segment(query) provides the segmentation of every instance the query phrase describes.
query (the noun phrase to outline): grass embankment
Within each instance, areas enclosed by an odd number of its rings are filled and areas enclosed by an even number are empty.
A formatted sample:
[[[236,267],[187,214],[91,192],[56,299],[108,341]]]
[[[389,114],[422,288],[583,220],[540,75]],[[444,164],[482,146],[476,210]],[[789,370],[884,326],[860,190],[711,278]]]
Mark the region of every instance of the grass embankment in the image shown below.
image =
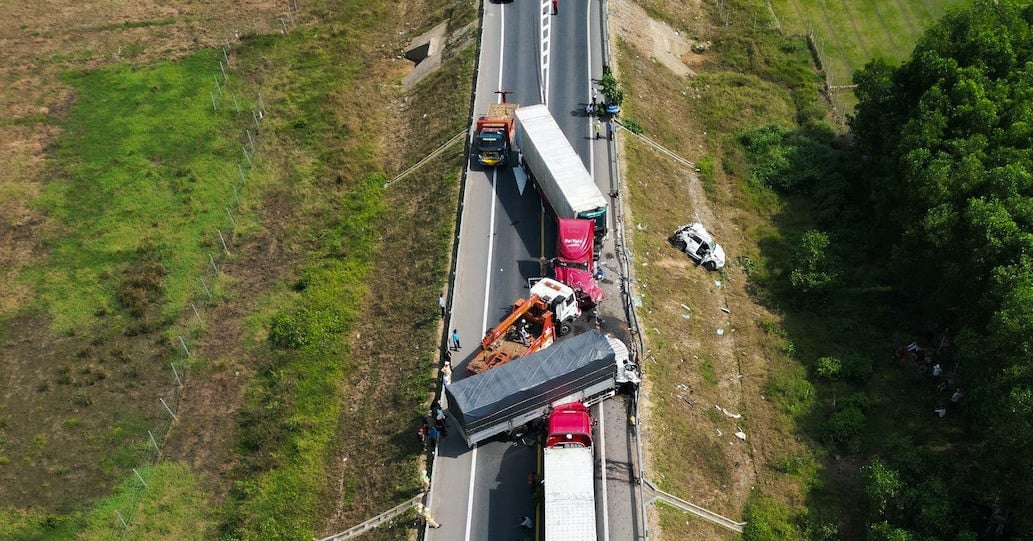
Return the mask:
[[[25,274],[36,281],[40,299],[57,332],[82,331],[100,322],[108,313],[124,311],[127,319],[148,320],[152,328],[162,327],[177,317],[198,290],[197,278],[214,249],[215,229],[228,227],[224,208],[232,205],[236,165],[240,160],[240,144],[229,131],[232,124],[229,114],[214,114],[207,96],[219,52],[213,51],[143,69],[123,65],[94,71],[72,72],[65,78],[76,91],[76,102],[50,162],[56,178],[36,202],[45,208],[54,225],[44,237],[50,255],[46,265]]]
[[[646,363],[652,406],[649,446],[655,479],[665,490],[738,520],[753,486],[771,486],[776,482],[767,466],[779,455],[797,450],[791,421],[773,410],[763,398],[769,372],[792,368],[795,363],[782,352],[781,338],[764,331],[778,328],[777,319],[768,309],[755,303],[748,286],[751,274],[759,272],[765,261],[754,240],[772,231],[765,222],[780,206],[771,195],[743,190],[737,168],[741,166],[742,152],[736,149],[735,134],[757,123],[792,124],[798,107],[815,108],[816,94],[808,100],[794,93],[813,88],[816,77],[806,69],[809,54],[803,41],[783,45],[738,35],[707,53],[708,68],[689,80],[680,78],[625,44],[619,48],[618,65],[630,97],[623,114],[642,123],[645,134],[700,165],[698,175],[630,137],[625,138],[626,181],[635,228],[632,239],[638,260],[635,268],[638,291],[642,294],[647,345],[656,361]],[[678,225],[700,218],[729,254],[728,264],[720,273],[706,273],[669,245],[666,238]],[[673,539],[734,538],[733,534],[699,521],[689,520],[682,511],[660,506],[659,519],[665,536]],[[781,485],[782,497],[801,502],[800,489]],[[759,50],[752,60],[740,54],[740,47]],[[748,435],[744,444],[733,436],[738,427]],[[656,110],[679,111],[680,115],[654,115]],[[715,406],[743,416],[736,420]]]
[[[692,58],[697,76],[682,80],[628,45],[619,47],[620,78],[629,91],[624,114],[644,126],[645,134],[699,165],[699,176],[626,136],[627,189],[630,194],[638,290],[643,296],[644,327],[655,361],[646,363],[652,403],[650,446],[654,474],[665,489],[718,512],[750,522],[745,539],[862,537],[864,497],[859,488],[862,464],[902,427],[927,449],[948,447],[957,430],[931,425],[925,408],[935,391],[906,372],[873,368],[892,348],[907,316],[866,264],[850,265],[837,280],[851,286],[820,302],[805,302],[789,283],[793,270],[821,279],[822,268],[804,268],[800,246],[805,233],[836,217],[840,197],[852,196],[840,183],[841,140],[822,122],[828,113],[817,92],[821,85],[803,36],[781,37],[761,3],[723,4],[723,10],[705,5],[698,20],[664,1],[648,5],[649,12],[701,43],[713,44]],[[664,240],[677,224],[702,218],[729,255],[729,264],[722,273],[703,273]],[[665,507],[659,513],[665,539],[734,537]],[[849,234],[839,233],[830,252],[849,251]],[[892,57],[905,56],[922,28],[897,38],[909,43]],[[843,9],[875,16],[869,8],[844,2]],[[804,195],[791,195],[793,184],[814,186]],[[744,444],[730,435],[738,426],[748,435]],[[858,27],[864,38],[876,41],[879,34]],[[731,420],[716,405],[744,417]],[[856,216],[839,215],[842,223],[855,224]]]
[[[322,74],[318,81],[294,81],[294,72],[268,72],[266,78],[296,109],[296,118],[272,126],[264,136],[297,144],[269,149],[271,157],[262,159],[275,169],[285,165],[310,191],[299,211],[308,227],[288,233],[309,245],[297,274],[280,283],[247,325],[261,339],[268,324],[268,340],[254,340],[248,350],[262,360],[247,387],[241,416],[238,477],[242,479],[231,495],[224,532],[242,539],[298,538],[344,528],[391,507],[418,490],[415,473],[418,452],[409,429],[426,400],[437,343],[436,295],[445,280],[457,189],[456,148],[385,192],[385,173],[398,163],[411,163],[461,129],[465,123],[474,49],[446,62],[440,71],[404,95],[370,73],[386,78],[397,72],[371,51],[356,46],[364,37],[344,31],[319,43],[320,54],[313,54],[314,42],[297,35],[293,44],[277,37],[255,45],[263,64],[298,66]],[[390,20],[393,8],[384,4],[363,2],[366,16]],[[405,528],[376,532],[373,537],[404,538]],[[392,105],[408,101],[405,113],[391,118]],[[427,111],[431,120],[417,126]],[[363,31],[384,31],[375,25]]]
[[[129,539],[204,539],[213,523],[198,477],[184,465],[165,462],[152,466],[140,467],[138,471],[147,484],[146,490],[135,476],[128,478],[109,495],[93,503],[89,513],[71,516],[51,516],[42,520],[33,512],[13,512],[5,515],[0,524],[0,537],[9,540],[37,540],[78,539],[86,541],[99,541],[122,538]],[[126,520],[128,527],[123,527],[116,512]]]
[[[169,361],[173,351],[164,333],[198,292],[197,278],[207,266],[206,255],[214,250],[215,227],[227,227],[224,208],[232,202],[232,186],[239,149],[229,115],[213,114],[207,96],[218,53],[209,51],[175,62],[132,68],[123,65],[66,74],[65,81],[76,93],[71,108],[49,122],[65,121],[63,134],[55,140],[45,170],[52,179],[34,203],[48,219],[37,231],[46,255],[24,270],[19,279],[37,292],[35,299],[5,320],[5,338],[12,340],[5,350],[5,387],[0,452],[5,458],[0,474],[9,488],[6,513],[48,524],[69,522],[82,530],[84,515],[65,515],[90,499],[104,494],[154,457],[147,430],[161,436],[168,424],[157,400],[162,396],[175,405]]]
[[[387,172],[414,161],[464,127],[474,56],[470,47],[406,97],[410,108],[397,115],[405,94],[397,84],[410,64],[393,59],[402,43],[396,22],[405,6],[357,1],[349,9],[313,10],[315,23],[285,36],[248,36],[235,49],[228,91],[237,96],[244,112],[237,116],[227,96],[213,114],[208,95],[220,52],[206,52],[154,68],[113,68],[71,76],[82,88],[70,114],[69,145],[59,147],[59,163],[78,176],[48,190],[45,201],[61,227],[50,236],[55,264],[32,269],[30,277],[60,292],[45,297],[61,314],[60,323],[68,334],[104,327],[106,339],[127,329],[149,345],[144,356],[157,375],[167,376],[163,336],[187,335],[193,348],[177,424],[165,449],[171,460],[188,460],[192,469],[164,463],[184,485],[157,495],[133,489],[135,466],[149,482],[147,423],[118,428],[119,439],[92,446],[118,458],[105,472],[112,479],[127,479],[117,496],[77,513],[5,510],[11,538],[66,538],[69,532],[96,532],[99,539],[119,529],[111,508],[118,507],[139,537],[265,539],[311,537],[317,532],[342,528],[396,504],[398,495],[414,493],[417,452],[408,429],[429,388],[437,322],[434,299],[445,279],[457,187],[456,148],[387,192],[383,187]],[[232,199],[252,99],[261,90],[267,110],[240,205],[231,256],[221,264],[215,304],[202,311],[206,324],[199,328],[188,314],[192,283],[218,245],[214,230]],[[152,497],[169,498],[162,506],[202,511],[176,522],[147,512]],[[462,1],[443,11],[459,20],[472,21],[473,5]],[[66,494],[63,501],[85,503],[84,494]],[[151,401],[152,394],[133,392],[129,398]],[[82,293],[64,281],[85,280]],[[124,406],[111,406],[111,414],[129,415]],[[53,451],[40,464],[54,469]],[[131,442],[132,456],[123,456],[124,440]],[[78,145],[97,155],[85,160]],[[104,486],[91,481],[94,492],[105,493]],[[405,536],[404,529],[377,535]],[[95,338],[96,349],[112,347]]]

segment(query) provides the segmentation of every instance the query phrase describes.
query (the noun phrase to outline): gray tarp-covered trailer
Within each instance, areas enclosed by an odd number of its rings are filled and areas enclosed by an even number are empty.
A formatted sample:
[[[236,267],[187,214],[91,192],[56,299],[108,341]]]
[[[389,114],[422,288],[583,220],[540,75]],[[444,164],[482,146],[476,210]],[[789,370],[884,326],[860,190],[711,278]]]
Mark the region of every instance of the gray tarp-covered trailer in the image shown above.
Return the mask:
[[[608,338],[596,330],[560,341],[547,349],[522,357],[473,376],[456,381],[444,388],[449,410],[467,443],[471,445],[500,433],[516,429],[547,414],[553,404],[575,401],[593,403],[615,394],[618,384],[626,382],[638,383],[637,367],[628,364],[628,351],[625,345],[615,338]]]

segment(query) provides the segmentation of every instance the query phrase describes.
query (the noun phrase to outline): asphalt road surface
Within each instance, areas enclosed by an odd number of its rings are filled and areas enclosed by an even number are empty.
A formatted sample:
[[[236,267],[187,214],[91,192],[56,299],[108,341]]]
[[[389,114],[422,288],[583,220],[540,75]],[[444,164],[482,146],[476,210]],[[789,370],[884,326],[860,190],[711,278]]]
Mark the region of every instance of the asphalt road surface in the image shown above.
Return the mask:
[[[453,353],[454,379],[461,378],[484,333],[505,316],[515,299],[527,296],[527,278],[541,276],[539,258],[554,256],[555,227],[549,217],[543,215],[540,197],[530,185],[521,194],[510,166],[486,170],[474,163],[470,166],[465,194],[449,329],[458,329],[462,349]],[[426,538],[433,541],[500,540],[535,539],[534,534],[518,527],[522,515],[535,516],[528,476],[536,468],[537,452],[534,441],[489,440],[471,449],[454,433],[439,442],[428,506],[441,527],[427,530]],[[613,189],[611,174],[612,152],[603,127],[603,140],[596,142],[584,107],[591,97],[591,80],[602,76],[601,4],[596,0],[560,0],[560,13],[552,18],[549,94],[547,102],[551,112],[605,195]],[[484,113],[489,103],[499,101],[498,90],[510,90],[509,101],[526,105],[541,104],[543,83],[539,75],[539,3],[533,0],[508,3],[485,3],[474,113]],[[629,540],[641,537],[639,503],[633,490],[635,443],[629,429],[627,399],[617,396],[592,409],[597,423],[597,531],[600,539]],[[600,329],[627,340],[627,328],[623,321],[613,243],[614,212],[611,206],[611,229],[601,258],[607,277],[602,284],[608,296],[599,309]],[[595,326],[598,321],[586,316],[579,321],[575,333]],[[604,472],[608,482],[600,482]]]

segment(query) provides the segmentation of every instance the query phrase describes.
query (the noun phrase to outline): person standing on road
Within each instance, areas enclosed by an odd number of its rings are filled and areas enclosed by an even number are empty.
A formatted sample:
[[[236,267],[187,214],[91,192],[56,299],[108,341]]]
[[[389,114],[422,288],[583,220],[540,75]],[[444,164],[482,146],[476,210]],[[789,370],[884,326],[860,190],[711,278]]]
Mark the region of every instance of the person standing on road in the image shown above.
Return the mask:
[[[433,454],[438,440],[440,435],[439,431],[436,426],[432,425],[429,430],[429,437],[430,449]]]
[[[614,138],[615,128],[616,130],[614,120],[611,118],[607,120],[609,140],[611,140],[611,142]]]
[[[451,336],[454,350],[459,351],[461,347],[460,344],[460,337],[457,329],[453,329],[452,335]]]
[[[600,120],[597,118],[593,121],[594,127],[595,139],[599,141],[601,134],[601,124]]]
[[[552,14],[554,15],[558,15],[558,0],[552,0]]]
[[[439,294],[439,305],[440,309],[441,319],[444,319],[446,314],[446,302],[445,298],[443,294]]]
[[[596,88],[594,87],[593,86],[591,95],[592,103],[591,101],[593,108],[597,106],[598,92]]]

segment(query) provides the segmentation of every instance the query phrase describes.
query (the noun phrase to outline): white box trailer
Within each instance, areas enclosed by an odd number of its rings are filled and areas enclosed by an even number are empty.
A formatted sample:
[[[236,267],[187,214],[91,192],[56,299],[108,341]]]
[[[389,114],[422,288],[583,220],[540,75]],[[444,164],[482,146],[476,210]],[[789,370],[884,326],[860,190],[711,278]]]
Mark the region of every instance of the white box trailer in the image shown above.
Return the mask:
[[[557,539],[564,541],[593,541],[597,540],[596,529],[596,521],[593,448],[589,447],[571,447],[567,448],[543,448],[544,509],[545,540]]]
[[[595,221],[595,234],[600,240],[607,232],[607,200],[545,105],[534,105],[518,108],[515,113],[516,119],[516,141],[522,156],[522,163],[555,216],[559,218],[581,218]]]

